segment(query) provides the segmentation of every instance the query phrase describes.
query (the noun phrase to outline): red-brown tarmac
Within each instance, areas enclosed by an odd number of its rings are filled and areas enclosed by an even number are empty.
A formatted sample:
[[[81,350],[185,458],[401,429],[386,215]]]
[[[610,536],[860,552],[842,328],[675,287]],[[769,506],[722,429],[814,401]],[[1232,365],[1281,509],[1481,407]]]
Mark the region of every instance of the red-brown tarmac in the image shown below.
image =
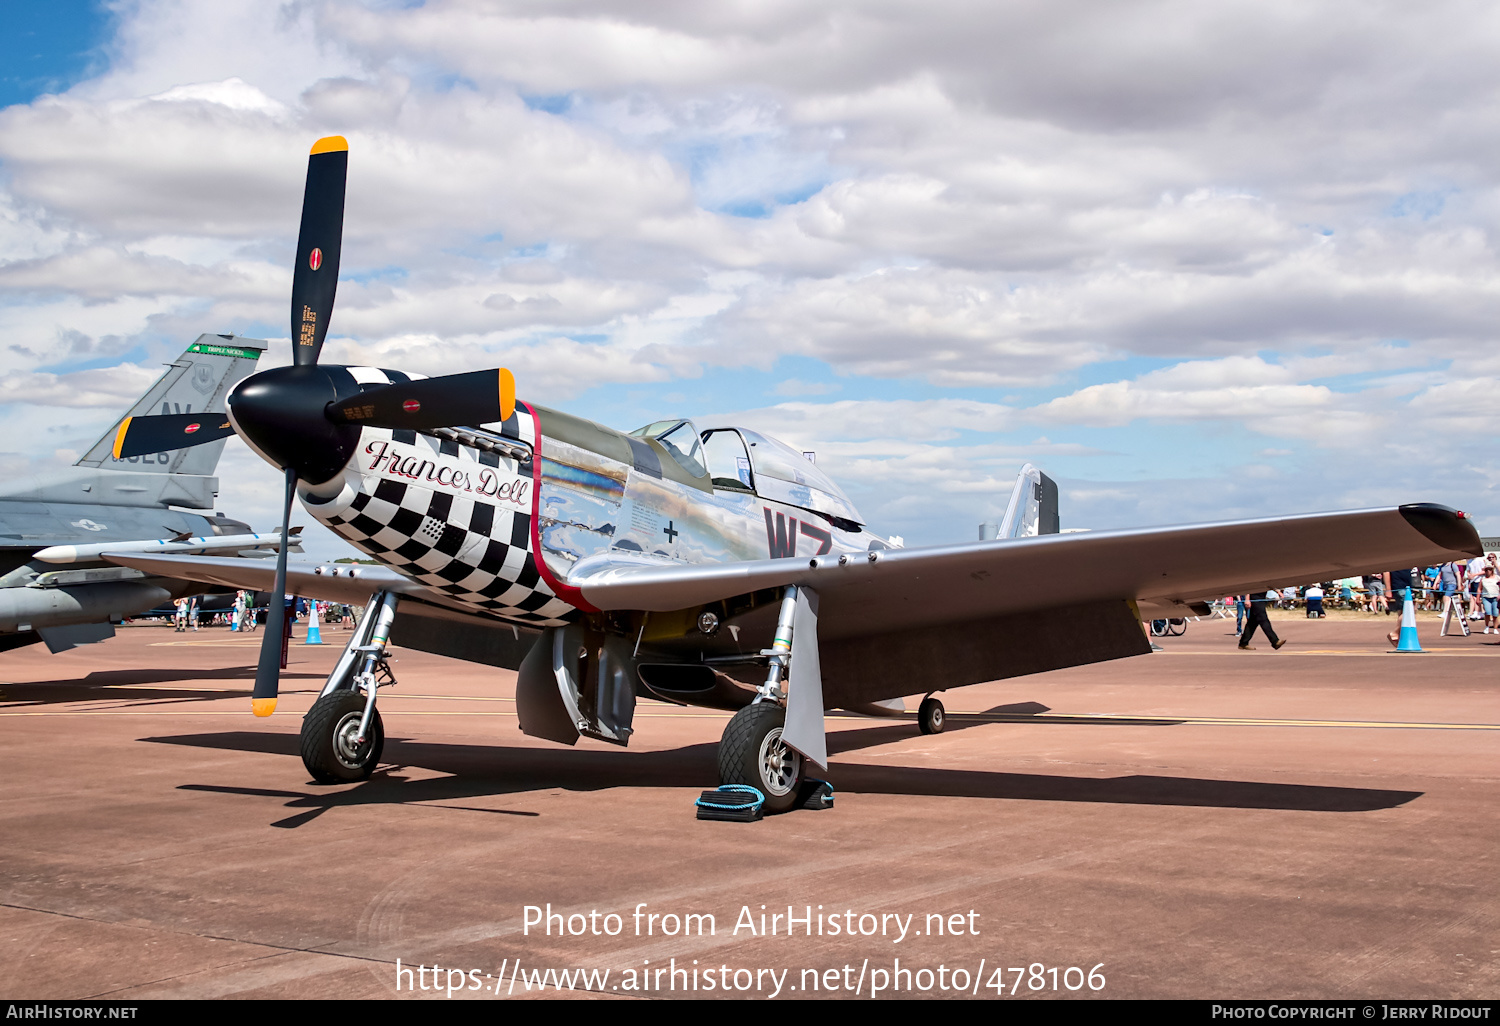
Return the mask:
[[[1224,620],[1198,621],[1154,655],[948,692],[948,732],[921,737],[913,719],[830,718],[834,809],[796,812],[747,824],[696,821],[693,799],[717,783],[714,749],[728,714],[641,702],[629,750],[584,740],[574,750],[522,736],[514,714],[512,673],[399,650],[396,688],[379,699],[388,738],[381,770],[363,785],[313,785],[298,756],[298,726],[347,635],[325,627],[322,647],[294,643],[277,714],[253,719],[248,696],[260,636],[130,625],[113,640],[52,657],[39,646],[1,655],[0,998],[414,997],[497,1000],[537,997],[536,970],[610,969],[608,980],[574,996],[737,996],[778,996],[868,998],[885,973],[883,997],[964,994],[1008,1001],[1069,997],[1302,998],[1495,998],[1500,991],[1496,842],[1500,839],[1500,637],[1438,638],[1436,620],[1422,620],[1423,655],[1390,655],[1384,637],[1397,618],[1342,622],[1273,617],[1290,646],[1240,653]],[[526,930],[524,907],[550,905],[583,936]],[[713,935],[661,935],[689,912],[714,915]],[[813,935],[786,936],[786,909],[811,910]],[[890,914],[911,918],[903,941]]]

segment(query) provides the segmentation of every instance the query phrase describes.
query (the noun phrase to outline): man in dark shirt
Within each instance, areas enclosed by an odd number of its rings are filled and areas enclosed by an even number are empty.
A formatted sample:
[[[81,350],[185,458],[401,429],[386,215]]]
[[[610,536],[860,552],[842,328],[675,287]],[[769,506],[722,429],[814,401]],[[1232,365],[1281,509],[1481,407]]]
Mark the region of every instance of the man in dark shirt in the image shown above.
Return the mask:
[[[1268,604],[1266,591],[1251,594],[1245,627],[1238,646],[1240,650],[1253,650],[1254,646],[1248,643],[1252,637],[1257,626],[1261,628],[1272,644],[1273,649],[1280,649],[1286,642],[1278,637],[1271,625],[1267,612]]]
[[[1403,604],[1409,598],[1413,580],[1412,567],[1398,570],[1391,570],[1382,575],[1386,583],[1388,596],[1393,600]],[[1392,646],[1396,646],[1399,641],[1399,634],[1396,630],[1386,635]]]

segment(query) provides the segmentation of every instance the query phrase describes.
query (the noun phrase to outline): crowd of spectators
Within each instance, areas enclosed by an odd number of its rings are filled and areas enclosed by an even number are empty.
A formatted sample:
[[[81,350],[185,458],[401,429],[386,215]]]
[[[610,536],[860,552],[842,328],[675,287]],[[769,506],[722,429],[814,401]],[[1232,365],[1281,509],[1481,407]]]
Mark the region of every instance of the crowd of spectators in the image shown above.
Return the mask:
[[[1423,568],[1413,567],[1369,575],[1268,589],[1263,595],[1267,606],[1284,610],[1303,608],[1308,619],[1322,617],[1328,609],[1347,609],[1373,613],[1400,614],[1408,587],[1418,610],[1441,611],[1450,597],[1457,613],[1475,621],[1485,620],[1485,633],[1500,633],[1500,569],[1495,552],[1480,557]],[[1225,609],[1235,608],[1239,622],[1244,620],[1249,596],[1225,596]]]

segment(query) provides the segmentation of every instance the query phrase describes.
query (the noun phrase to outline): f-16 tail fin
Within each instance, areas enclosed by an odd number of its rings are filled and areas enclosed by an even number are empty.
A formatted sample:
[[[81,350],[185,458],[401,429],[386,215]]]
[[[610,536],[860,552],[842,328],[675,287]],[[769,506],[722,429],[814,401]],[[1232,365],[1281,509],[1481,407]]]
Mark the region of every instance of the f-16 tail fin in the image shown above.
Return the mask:
[[[1057,485],[1053,480],[1028,462],[1020,471],[1003,519],[995,536],[1001,539],[1060,533],[1060,523]]]
[[[127,417],[152,415],[225,412],[225,396],[236,383],[252,371],[266,345],[262,340],[206,334],[200,336],[167,370],[130,410],[117,420],[75,465],[83,467],[166,474],[213,475],[226,439],[194,447],[116,460],[112,457],[113,444],[121,422]]]

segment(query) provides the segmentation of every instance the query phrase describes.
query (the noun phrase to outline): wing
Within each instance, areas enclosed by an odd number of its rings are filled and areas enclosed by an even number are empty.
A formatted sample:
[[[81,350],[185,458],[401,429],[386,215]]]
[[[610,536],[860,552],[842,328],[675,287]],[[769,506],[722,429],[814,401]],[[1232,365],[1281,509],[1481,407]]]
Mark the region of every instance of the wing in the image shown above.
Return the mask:
[[[351,604],[364,604],[378,589],[400,594],[402,598],[390,639],[396,645],[460,659],[516,670],[537,636],[537,630],[503,622],[455,602],[439,592],[415,583],[383,566],[338,564],[323,566],[288,564],[286,581],[288,594]],[[275,567],[268,561],[177,555],[115,554],[105,554],[104,559],[156,575],[259,591],[270,591],[274,585]]]
[[[1133,530],[1052,535],[920,549],[880,550],[865,557],[765,560],[732,564],[672,565],[616,553],[608,563],[580,563],[568,580],[598,609],[675,610],[793,583],[818,590],[830,630],[832,606],[858,603],[837,621],[841,628],[890,629],[1109,599],[1135,600],[1144,612],[1174,612],[1205,598],[1242,593],[1281,584],[1445,562],[1460,554],[1479,555],[1480,538],[1465,515],[1441,506],[1422,504],[1392,508]]]
[[[827,703],[842,706],[1147,652],[1139,618],[1181,613],[1206,597],[1257,590],[1281,583],[1309,581],[1439,562],[1483,551],[1478,534],[1466,516],[1446,507],[1417,503],[1401,507],[1135,530],[1052,535],[913,550],[885,550],[845,559],[781,559],[718,565],[666,566],[612,559],[609,563],[580,562],[568,581],[599,609],[678,610],[792,584],[813,588],[819,596],[818,630]],[[760,606],[753,626],[762,630],[774,606]]]

